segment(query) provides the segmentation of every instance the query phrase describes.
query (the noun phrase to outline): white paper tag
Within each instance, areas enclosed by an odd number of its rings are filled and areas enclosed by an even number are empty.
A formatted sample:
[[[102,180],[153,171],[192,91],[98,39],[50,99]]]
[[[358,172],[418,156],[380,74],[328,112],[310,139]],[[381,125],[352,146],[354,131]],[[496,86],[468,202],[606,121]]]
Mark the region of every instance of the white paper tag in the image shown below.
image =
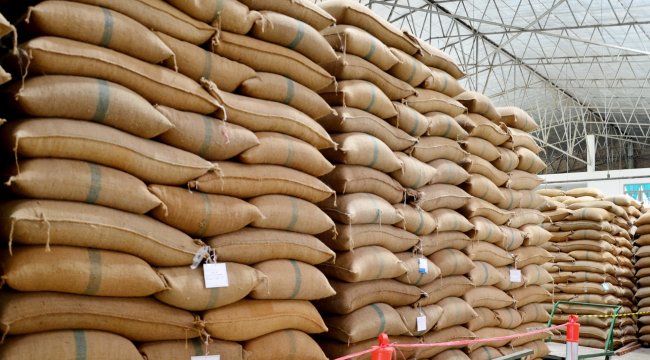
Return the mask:
[[[426,316],[418,316],[416,320],[416,329],[418,332],[423,331],[425,331],[427,327],[427,320]]]
[[[513,282],[518,283],[522,281],[522,274],[521,270],[515,269],[511,269],[510,272],[510,281]]]
[[[606,291],[608,291],[610,288],[609,283],[605,282],[603,283],[602,284],[602,288]]]
[[[220,355],[210,355],[208,356],[191,356],[191,360],[220,360]]]
[[[428,264],[426,259],[424,258],[420,258],[418,259],[419,273],[424,273],[424,274],[428,273]]]
[[[205,285],[206,288],[216,288],[227,287],[229,286],[228,277],[227,271],[225,263],[211,263],[209,264],[205,264],[203,265]]]

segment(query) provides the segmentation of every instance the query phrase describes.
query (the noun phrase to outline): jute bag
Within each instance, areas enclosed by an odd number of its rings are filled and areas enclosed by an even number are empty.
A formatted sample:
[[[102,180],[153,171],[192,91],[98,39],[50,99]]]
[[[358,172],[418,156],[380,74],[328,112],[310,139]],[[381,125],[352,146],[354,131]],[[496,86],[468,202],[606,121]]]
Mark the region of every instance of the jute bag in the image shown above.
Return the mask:
[[[251,292],[249,296],[254,299],[299,300],[315,300],[328,297],[335,294],[334,289],[330,286],[328,281],[324,274],[314,266],[296,260],[280,259],[275,260],[270,260],[256,264],[254,268],[266,276],[265,280],[257,285]]]
[[[333,229],[335,225],[331,218],[326,214],[317,206],[311,203],[301,199],[289,196],[281,195],[264,195],[249,199],[249,203],[259,209],[262,216],[252,221],[251,226],[258,228],[284,230],[314,235],[320,234]]]
[[[333,171],[319,178],[334,190],[341,194],[358,193],[371,193],[379,196],[392,204],[400,203],[404,197],[406,190],[395,180],[387,174],[375,169],[360,165],[350,165],[338,164]]]
[[[413,189],[417,189],[431,182],[436,173],[436,169],[421,161],[402,152],[396,152],[395,154],[402,163],[402,169],[392,172],[391,175],[394,179],[398,180],[405,188]]]
[[[433,233],[436,229],[438,224],[431,214],[415,207],[405,204],[395,204],[394,206],[404,218],[404,220],[394,225],[416,235],[427,235]]]
[[[265,0],[241,0],[240,2],[246,5],[251,9],[260,11],[265,10],[281,13],[300,20],[308,24],[318,30],[322,30],[335,24],[336,20],[328,13],[313,3],[303,0],[278,0],[270,2]]]
[[[323,264],[319,266],[322,272],[329,277],[348,282],[359,282],[371,280],[386,279],[390,279],[398,277],[406,273],[406,268],[399,259],[391,252],[379,246],[364,246],[349,252],[339,253],[333,264]]]
[[[447,96],[447,95],[430,90],[417,88],[418,93],[414,95],[409,96],[405,101],[406,104],[421,113],[440,112],[445,113],[453,117],[463,114],[467,109],[459,102],[454,99]]]
[[[192,356],[203,356],[207,354],[219,354],[223,360],[244,360],[245,354],[241,345],[235,342],[232,342],[220,340],[210,339],[207,344],[199,338],[188,340],[146,342],[139,344],[138,349],[143,356],[148,360],[174,360],[184,358],[189,358]]]
[[[469,113],[476,113],[481,115],[487,118],[498,125],[501,120],[500,115],[488,97],[480,93],[472,91],[467,91],[457,96],[454,98],[467,107]]]
[[[454,162],[458,164],[467,161],[468,153],[461,149],[460,145],[456,141],[441,137],[427,137],[429,136],[418,139],[421,140],[409,150],[413,156],[422,161],[427,163],[438,159],[445,159]]]
[[[419,60],[428,66],[444,71],[456,79],[459,79],[465,76],[465,75],[456,62],[446,53],[432,46],[428,43],[412,36],[412,39],[416,41],[420,48],[420,51],[414,55]]]
[[[383,247],[392,252],[396,253],[406,251],[419,242],[418,236],[400,228],[394,226],[375,224],[371,224],[355,225],[351,226],[343,224],[336,224],[336,234],[326,233],[319,235],[319,238],[328,246],[332,249],[338,251],[349,251],[359,247],[375,245]]]
[[[396,308],[396,310],[400,315],[408,331],[408,335],[415,336],[424,334],[430,331],[441,317],[444,310],[439,305],[429,305],[421,307],[404,306]],[[417,322],[417,318],[423,316],[424,316],[426,320],[425,330],[418,331]]]
[[[538,126],[532,117],[523,110],[519,108],[515,107],[498,107],[497,110],[501,118],[502,122],[511,127],[527,132],[531,132],[537,130]]]
[[[235,0],[221,0],[213,1],[191,0],[169,0],[168,2],[175,7],[194,18],[218,28],[222,30],[240,34],[245,34],[250,31],[255,21],[262,18],[261,14],[256,11],[250,11],[248,7],[240,2]]]
[[[334,134],[332,139],[340,145],[337,149],[327,149],[322,152],[329,160],[350,165],[363,165],[384,172],[391,172],[396,171],[402,168],[402,161],[382,142],[378,139],[370,135],[362,133],[345,133],[343,134]]]
[[[376,280],[364,281],[356,283],[351,283],[329,280],[337,295],[314,302],[320,311],[325,311],[336,314],[348,314],[364,306],[375,303],[385,303],[394,307],[408,305],[412,304],[418,300],[422,292],[418,287],[405,284],[393,279]]]
[[[414,255],[412,252],[404,252],[396,254],[396,255],[407,269],[406,273],[396,278],[397,280],[406,284],[410,284],[418,286],[424,285],[435,281],[441,274],[440,268],[430,260],[426,258]],[[421,261],[425,261],[426,272],[421,272],[420,267]]]
[[[383,119],[387,119],[397,115],[395,108],[389,98],[375,85],[369,81],[361,80],[344,80],[323,89],[318,93],[331,105],[338,106],[346,106],[360,109],[371,113]]]
[[[471,280],[464,276],[450,276],[438,279],[433,282],[420,287],[421,290],[427,294],[418,301],[417,305],[424,306],[437,303],[441,300],[450,297],[460,297],[474,286]]]
[[[424,114],[429,120],[429,127],[427,131],[427,135],[432,136],[440,136],[449,138],[455,140],[472,141],[469,139],[479,139],[477,138],[472,138],[468,139],[468,134],[457,121],[453,117],[441,112],[432,112]],[[472,153],[465,145],[464,149],[469,152]],[[462,142],[460,146],[464,146]],[[485,155],[482,152],[481,155]]]
[[[338,196],[335,200],[332,196],[319,204],[322,210],[326,212],[334,220],[346,224],[373,224],[392,225],[401,221],[402,217],[392,205],[382,198],[376,195],[368,193],[355,193]]]
[[[324,319],[328,329],[326,336],[342,342],[353,343],[370,339],[375,337],[378,332],[383,332],[390,336],[400,335],[408,332],[398,312],[392,307],[386,304],[376,303],[361,308],[349,314],[345,315],[332,316]]]
[[[270,360],[299,359],[310,360],[328,360],[320,346],[314,339],[304,332],[296,330],[281,330],[247,341],[243,344],[244,348],[247,353],[247,360]]]
[[[430,75],[430,71],[427,66],[422,63],[410,55],[398,49],[390,48],[391,52],[399,59],[398,63],[388,70],[388,73],[401,80],[406,82],[415,87],[421,85]]]
[[[362,29],[349,25],[337,25],[323,29],[320,33],[333,48],[345,54],[351,54],[362,58],[372,63],[384,71],[386,71],[399,62],[399,59],[392,53],[388,47],[376,38]]]
[[[397,111],[397,116],[386,120],[390,124],[401,129],[410,135],[415,137],[419,137],[426,134],[430,127],[431,123],[431,119],[430,119],[413,108],[399,102],[393,102],[394,106]]]
[[[444,71],[434,67],[429,67],[430,74],[423,84],[419,85],[423,88],[430,90],[436,91],[452,97],[456,96],[464,92],[465,90],[459,82],[451,75]],[[416,56],[417,59],[417,53]]]

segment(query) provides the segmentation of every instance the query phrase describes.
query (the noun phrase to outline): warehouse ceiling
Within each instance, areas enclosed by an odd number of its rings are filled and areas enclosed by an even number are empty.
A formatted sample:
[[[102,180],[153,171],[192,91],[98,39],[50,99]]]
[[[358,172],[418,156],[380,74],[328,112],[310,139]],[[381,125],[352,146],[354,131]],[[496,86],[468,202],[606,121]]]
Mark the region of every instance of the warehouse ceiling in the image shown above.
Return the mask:
[[[463,83],[466,89],[484,92],[497,106],[512,105],[522,107],[535,117],[541,127],[535,134],[546,150],[542,155],[549,165],[548,173],[586,171],[586,134],[594,134],[596,139],[596,170],[608,170],[650,166],[650,0],[394,0],[390,1],[358,0],[400,28],[410,32],[450,54],[467,73]]]

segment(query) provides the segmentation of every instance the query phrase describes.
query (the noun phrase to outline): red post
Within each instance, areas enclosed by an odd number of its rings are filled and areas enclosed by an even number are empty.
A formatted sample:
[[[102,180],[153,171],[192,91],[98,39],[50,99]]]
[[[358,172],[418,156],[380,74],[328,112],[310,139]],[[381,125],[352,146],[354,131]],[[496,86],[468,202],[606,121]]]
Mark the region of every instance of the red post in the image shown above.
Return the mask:
[[[395,353],[395,349],[389,345],[389,339],[387,334],[383,333],[378,336],[379,346],[373,346],[373,351],[371,355],[371,360],[392,360]]]
[[[575,315],[571,315],[569,318],[569,322],[567,326],[566,339],[566,360],[578,360],[579,339],[580,325],[578,321],[578,317]]]

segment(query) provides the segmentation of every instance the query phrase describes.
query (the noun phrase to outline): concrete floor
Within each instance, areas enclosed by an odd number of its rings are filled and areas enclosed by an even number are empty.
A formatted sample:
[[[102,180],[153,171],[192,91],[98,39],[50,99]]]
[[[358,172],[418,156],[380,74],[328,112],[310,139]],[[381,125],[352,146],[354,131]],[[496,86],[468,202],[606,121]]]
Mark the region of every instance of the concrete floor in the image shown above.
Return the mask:
[[[610,357],[610,359],[623,360],[650,360],[650,348],[641,348],[629,353],[622,356],[616,356]],[[565,356],[565,344],[555,343],[548,343],[549,348],[551,351],[551,355],[561,356]],[[603,350],[584,347],[580,347],[579,355],[586,354],[595,353]],[[604,357],[599,357],[597,358],[591,358],[594,359],[604,359]]]

